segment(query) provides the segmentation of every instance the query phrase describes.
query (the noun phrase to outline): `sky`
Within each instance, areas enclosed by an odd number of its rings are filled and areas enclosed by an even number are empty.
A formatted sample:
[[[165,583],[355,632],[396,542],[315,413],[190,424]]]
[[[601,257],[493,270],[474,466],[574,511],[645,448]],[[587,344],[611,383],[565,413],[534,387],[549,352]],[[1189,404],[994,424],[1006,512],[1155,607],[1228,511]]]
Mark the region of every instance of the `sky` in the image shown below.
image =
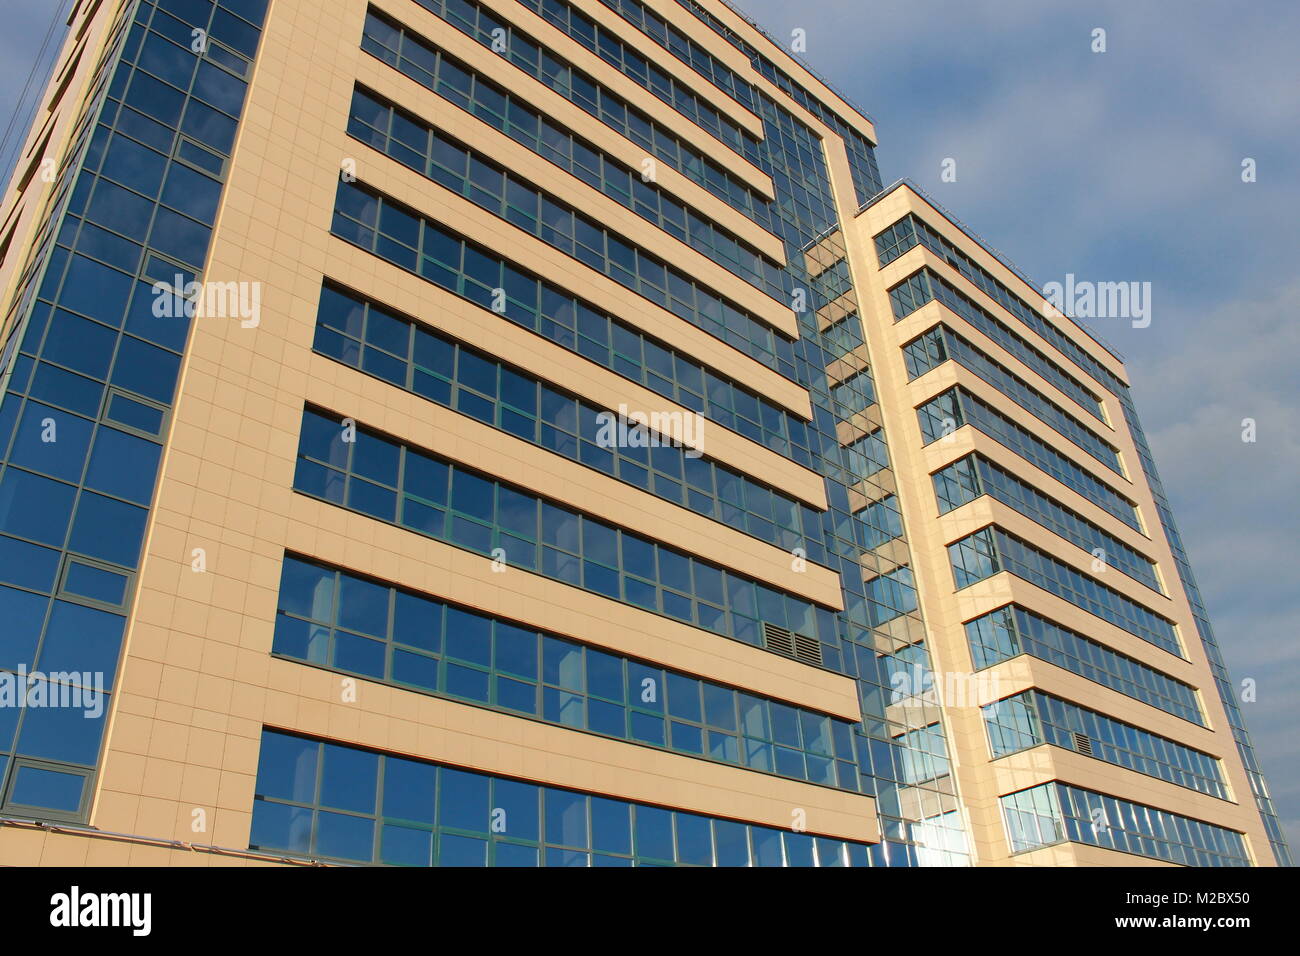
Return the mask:
[[[25,140],[31,117],[33,101],[44,88],[44,81],[66,35],[67,12],[71,7],[71,0],[0,0],[0,141],[0,178],[6,185],[13,166],[15,155]],[[22,93],[56,14],[56,28],[39,63],[32,90],[20,104]],[[8,134],[6,132],[20,105],[23,107]]]
[[[1300,6],[1287,0],[1243,4],[1195,0],[801,0],[737,0],[739,7],[781,42],[804,30],[807,61],[838,90],[873,116],[881,142],[878,156],[885,182],[908,177],[1040,284],[1078,280],[1150,282],[1151,322],[1143,329],[1121,319],[1095,319],[1096,330],[1125,357],[1142,419],[1232,677],[1256,682],[1255,702],[1241,704],[1293,851],[1300,851],[1300,734],[1295,733],[1300,669],[1300,512],[1295,499],[1300,467],[1300,382],[1293,363],[1300,352],[1300,274],[1294,266],[1300,243]],[[7,124],[57,3],[69,0],[0,0],[0,133]],[[955,160],[956,181],[943,181],[944,160]],[[1245,159],[1254,160],[1255,182],[1242,182]],[[1242,441],[1244,419],[1254,420],[1254,442]],[[1094,52],[1097,29],[1105,30],[1105,52]]]
[[[1042,287],[1071,273],[1081,280],[1151,282],[1149,327],[1110,317],[1089,322],[1125,358],[1137,405],[1231,676],[1255,681],[1256,701],[1241,705],[1293,852],[1300,851],[1300,734],[1296,733],[1300,671],[1300,511],[1295,500],[1300,471],[1300,309],[1300,35],[1300,4],[1275,0],[1246,4],[1175,0],[910,0],[906,2],[738,0],[738,7],[783,44],[803,29],[808,64],[876,121],[883,180],[911,179]],[[1255,182],[1242,182],[1244,159],[1254,159]],[[1255,442],[1242,441],[1246,418],[1255,420]],[[1094,29],[1104,29],[1105,52],[1094,52]],[[941,176],[947,159],[955,160],[955,182]]]

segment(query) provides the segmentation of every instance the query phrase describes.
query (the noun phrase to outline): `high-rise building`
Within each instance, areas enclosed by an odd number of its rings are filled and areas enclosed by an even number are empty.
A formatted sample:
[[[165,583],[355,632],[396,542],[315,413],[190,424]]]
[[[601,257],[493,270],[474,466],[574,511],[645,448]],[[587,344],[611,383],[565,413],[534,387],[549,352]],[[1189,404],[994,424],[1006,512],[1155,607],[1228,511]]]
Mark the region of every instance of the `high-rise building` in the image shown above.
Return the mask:
[[[81,0],[0,212],[0,859],[15,864],[902,865],[1274,865],[1288,855],[1115,354],[1048,303],[1017,271],[909,184],[881,188],[872,121],[721,0]]]

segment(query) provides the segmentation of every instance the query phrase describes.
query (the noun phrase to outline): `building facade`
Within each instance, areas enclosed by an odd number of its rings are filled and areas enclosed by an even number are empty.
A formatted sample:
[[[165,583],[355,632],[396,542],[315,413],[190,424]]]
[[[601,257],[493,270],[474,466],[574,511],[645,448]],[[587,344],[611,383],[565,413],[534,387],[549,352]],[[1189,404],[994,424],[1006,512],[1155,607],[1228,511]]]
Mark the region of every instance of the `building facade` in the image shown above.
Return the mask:
[[[881,184],[872,121],[720,0],[81,0],[0,213],[0,854],[15,864],[305,865],[1287,865],[1286,848],[1131,401],[1123,363],[914,187]]]

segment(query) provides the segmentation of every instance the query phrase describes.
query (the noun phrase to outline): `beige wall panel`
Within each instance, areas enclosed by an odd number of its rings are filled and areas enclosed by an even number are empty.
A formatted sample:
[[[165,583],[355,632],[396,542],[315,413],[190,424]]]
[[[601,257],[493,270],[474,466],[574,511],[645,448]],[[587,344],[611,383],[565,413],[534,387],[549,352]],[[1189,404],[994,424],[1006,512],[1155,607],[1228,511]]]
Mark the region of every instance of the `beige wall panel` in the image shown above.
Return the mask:
[[[1128,377],[1122,362],[1092,338],[1089,332],[1063,317],[1058,319],[1045,311],[1048,305],[1038,288],[1030,284],[951,222],[945,214],[908,187],[895,191],[872,207],[864,217],[864,234],[868,240],[910,212],[914,212],[937,232],[954,244],[1018,296],[1034,307],[1106,368],[1127,383]],[[974,286],[958,280],[958,287],[966,291],[976,291]],[[1066,358],[1060,353],[1054,353],[1057,358]]]
[[[771,61],[863,134],[873,144],[877,142],[873,123],[845,101],[818,77],[791,56],[786,47],[780,46],[732,7],[717,0],[701,0],[701,4],[731,29],[757,48]],[[783,97],[788,101],[782,105],[794,105],[792,100],[751,69],[748,77],[753,81],[762,84],[779,103]],[[689,14],[685,22],[693,36],[701,35],[711,39],[715,34]],[[648,5],[656,9],[671,22],[680,22],[672,14],[672,0],[653,0]]]
[[[542,378],[613,411],[625,403],[630,411],[691,413],[687,409],[606,368],[513,323],[492,318],[476,306],[388,263],[363,262],[360,269],[350,246],[336,238],[323,265],[323,274],[377,301]],[[827,505],[824,482],[812,471],[713,421],[703,422],[703,451],[710,456],[823,511]],[[302,311],[307,322],[293,324],[285,333],[299,348],[310,348],[316,308]]]
[[[649,225],[646,220],[488,124],[464,112],[430,90],[374,58],[365,55],[357,64],[358,82],[481,152],[487,153],[514,172],[623,233],[647,243],[647,247],[666,257],[665,249],[673,250],[671,261],[681,266],[676,256],[696,257],[714,269],[722,269],[690,246]],[[780,264],[787,260],[781,242],[699,187],[694,187],[730,213],[709,212],[682,193],[672,190],[664,175],[673,170],[656,170],[655,182],[658,187]],[[575,107],[574,120],[587,127],[595,122],[589,115]],[[723,270],[729,290],[736,283],[732,274]],[[640,172],[640,161],[628,160],[634,171]]]
[[[999,697],[1033,685],[1219,756],[1231,794],[1250,794],[1182,588],[1172,585],[1174,562],[1163,536],[1149,537],[1157,515],[1127,428],[1113,429],[1072,408],[1072,402],[934,302],[895,324],[885,290],[926,262],[1031,342],[1101,398],[1111,424],[1124,421],[1117,400],[1019,322],[925,250],[913,250],[881,271],[877,266],[873,237],[915,207],[936,229],[940,218],[905,185],[893,190],[864,212],[845,233],[867,323],[876,333],[874,376],[880,393],[907,396],[902,402],[885,402],[880,409],[888,435],[936,674],[970,674],[971,660],[962,623],[1012,601],[1200,689],[1209,730],[1201,729],[1044,663],[1023,656],[980,674],[985,682],[996,679]],[[1090,575],[1090,556],[987,496],[944,516],[938,515],[930,473],[974,450],[984,454],[1153,560],[1169,594],[1163,597],[1112,569],[1098,580],[1175,622],[1189,659],[1182,660],[1006,572],[956,592],[945,545],[992,521]],[[1069,752],[1039,758],[1033,775],[1005,759],[991,763],[983,723],[975,706],[951,706],[944,713],[956,779],[968,811],[970,833],[978,862],[1044,865],[1135,865],[1157,862],[1089,847],[1054,847],[1009,858],[997,795],[1070,771],[1077,782],[1100,781],[1173,810],[1198,806],[1207,820],[1244,831],[1257,859],[1271,863],[1262,826],[1253,805],[1237,806]],[[958,429],[949,439],[923,447],[914,407],[957,383],[966,388],[1138,505],[1148,532],[1137,533],[972,427]],[[1122,479],[972,374],[950,362],[909,383],[899,347],[938,321],[946,321],[1118,448],[1129,474]],[[1016,291],[1025,291],[954,229],[940,230]],[[1118,364],[1070,324],[1061,328],[1122,377]],[[1029,753],[1053,755],[1053,748],[1041,747]]]
[[[843,607],[838,573],[809,562],[799,570],[788,552],[588,467],[336,363],[324,356],[314,355],[305,400],[353,419],[360,425],[372,427],[417,448],[423,448],[484,473],[723,566],[734,566],[739,571],[779,588],[836,609]]]
[[[376,164],[366,166],[361,182],[432,218],[452,224],[458,233],[490,249],[504,250],[511,261],[566,288],[572,289],[588,302],[663,341],[667,341],[759,393],[782,395],[788,408],[798,401],[791,393],[799,390],[798,386],[737,349],[571,257],[436,184],[382,156],[374,153]]]
[[[538,41],[559,52],[564,59],[591,75],[598,77],[603,85],[687,143],[693,144],[714,158],[726,151],[726,168],[738,179],[769,200],[775,198],[770,177],[685,116],[621,73],[616,73],[598,57],[543,20],[533,17],[528,29]],[[375,6],[464,62],[507,88],[542,89],[541,82],[423,8],[392,0],[375,0]]]
[[[92,817],[102,830],[190,841],[193,809],[207,810],[209,826],[201,842],[236,848],[247,845],[260,736],[264,724],[470,767],[777,826],[790,826],[796,808],[808,813],[808,830],[858,840],[878,839],[871,798],[642,747],[366,682],[361,706],[339,702],[339,674],[268,657],[282,554],[288,548],[602,646],[848,718],[858,714],[851,680],[515,569],[507,588],[488,560],[295,494],[290,487],[303,399],[309,397],[358,418],[550,492],[658,531],[801,589],[839,600],[828,570],[794,576],[784,553],[587,471],[559,465],[542,451],[503,436],[309,352],[321,277],[326,272],[412,314],[443,294],[375,259],[327,235],[337,168],[319,157],[347,156],[344,115],[359,55],[355,50],[363,7],[349,5],[340,18],[323,18],[313,3],[279,0],[273,5],[207,273],[209,281],[261,282],[264,311],[255,329],[214,317],[196,320],[158,490]],[[114,862],[227,862],[225,858],[167,847],[44,835],[37,838],[6,829],[0,836],[24,853]],[[815,478],[734,434],[720,437],[720,452],[761,473],[775,471],[813,499]],[[514,327],[478,331],[477,342],[537,367],[545,350]],[[583,369],[576,387],[612,398],[645,395],[602,369]],[[806,409],[806,396],[779,386],[737,354],[737,377]],[[730,352],[662,319],[664,331],[705,360]],[[463,328],[483,317],[443,299],[442,323]],[[427,198],[434,190],[409,178],[400,189]],[[614,312],[643,304],[605,294]],[[195,548],[203,548],[206,570],[192,570]],[[577,279],[542,261],[562,281]]]
[[[697,96],[760,139],[765,135],[761,117],[747,109],[652,40],[621,16],[602,5],[577,3],[583,13],[601,26],[602,30],[614,35],[644,55],[661,70],[688,88]],[[587,54],[586,48],[528,8],[506,0],[483,0],[484,4],[538,39],[544,29],[557,40],[557,48],[564,50],[567,57],[574,48]],[[610,68],[602,59],[585,61],[592,66],[590,72],[608,73]]]
[[[600,222],[620,231],[622,237],[670,262],[705,288],[724,296],[728,301],[791,338],[797,333],[797,321],[788,305],[777,301],[755,288],[693,249],[672,239],[614,202],[587,190],[588,200],[584,202],[575,195],[582,189],[575,180],[566,198]],[[405,196],[395,193],[389,194],[426,214],[436,210],[448,210],[453,217],[450,222],[458,226],[462,220],[460,212],[471,208],[497,223],[496,228],[514,239],[509,244],[493,248],[513,249],[517,243],[553,248],[537,237],[514,226],[457,194],[413,171],[378,151],[355,142],[360,181],[378,187],[379,181],[412,183],[419,199],[411,200],[409,187]],[[614,281],[609,277],[567,256],[588,279],[575,288],[584,289],[594,281]],[[646,306],[658,306],[641,297]],[[590,209],[594,205],[606,207],[597,211]],[[515,148],[531,157],[522,146]]]

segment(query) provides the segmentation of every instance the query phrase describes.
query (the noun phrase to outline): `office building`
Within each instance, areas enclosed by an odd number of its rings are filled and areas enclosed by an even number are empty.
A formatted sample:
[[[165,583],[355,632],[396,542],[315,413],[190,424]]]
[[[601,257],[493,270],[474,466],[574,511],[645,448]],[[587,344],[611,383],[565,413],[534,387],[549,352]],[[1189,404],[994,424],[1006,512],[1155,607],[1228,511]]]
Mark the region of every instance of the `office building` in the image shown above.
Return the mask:
[[[791,865],[1275,865],[1288,854],[1137,418],[1123,362],[913,186],[882,187],[873,121],[722,0],[81,0],[0,212],[0,672],[11,693],[0,713],[0,859],[19,864]]]

